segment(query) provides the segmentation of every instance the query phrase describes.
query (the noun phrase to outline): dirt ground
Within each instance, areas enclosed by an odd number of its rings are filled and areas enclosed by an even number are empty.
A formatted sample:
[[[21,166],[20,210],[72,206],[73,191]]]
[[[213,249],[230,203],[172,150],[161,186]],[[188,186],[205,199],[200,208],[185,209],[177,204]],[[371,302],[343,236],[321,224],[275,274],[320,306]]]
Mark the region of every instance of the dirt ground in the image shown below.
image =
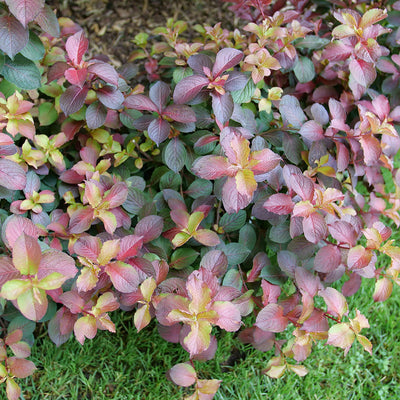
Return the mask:
[[[191,24],[205,24],[213,25],[221,21],[224,28],[230,29],[238,23],[234,15],[228,8],[229,4],[218,0],[79,0],[47,0],[46,3],[53,8],[57,9],[57,16],[69,17],[83,27],[89,36],[91,52],[104,54],[110,57],[114,64],[118,66],[126,62],[130,54],[135,48],[132,40],[137,33],[144,32],[150,34],[153,28],[165,25],[167,19],[172,17],[176,20],[183,20],[189,23],[189,31]]]

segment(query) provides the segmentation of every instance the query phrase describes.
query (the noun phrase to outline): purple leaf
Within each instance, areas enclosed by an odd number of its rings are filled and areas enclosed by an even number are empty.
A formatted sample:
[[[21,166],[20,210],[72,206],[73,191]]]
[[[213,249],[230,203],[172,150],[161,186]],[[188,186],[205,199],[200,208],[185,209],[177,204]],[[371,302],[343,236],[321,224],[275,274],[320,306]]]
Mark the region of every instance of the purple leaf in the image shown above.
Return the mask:
[[[90,65],[89,65],[88,69],[89,73],[91,73],[95,75],[106,82],[115,86],[118,86],[118,74],[113,66],[104,62],[98,61],[96,59],[96,62]]]
[[[148,127],[148,134],[150,139],[154,141],[157,145],[157,146],[162,142],[168,138],[170,131],[170,125],[168,122],[161,118],[157,118],[150,123]]]
[[[168,106],[163,110],[162,114],[169,117],[175,121],[183,123],[187,123],[196,122],[196,116],[194,112],[189,106],[183,105],[177,105],[173,104]]]
[[[21,24],[25,26],[37,16],[42,9],[45,3],[45,0],[6,0],[6,4],[8,5],[10,11],[21,23]]]
[[[350,62],[349,67],[350,71],[356,82],[365,88],[371,85],[374,81],[376,77],[376,70],[373,64],[359,59],[355,59]]]
[[[213,66],[213,65],[212,61],[209,56],[208,56],[204,54],[197,54],[190,56],[188,60],[188,65],[198,74],[204,75],[204,72],[203,67],[209,68],[210,72]]]
[[[112,86],[106,86],[96,91],[97,96],[100,102],[105,106],[111,109],[117,110],[117,109],[121,108],[122,104],[124,101],[124,97],[122,93],[116,88]]]
[[[42,29],[44,31],[50,35],[54,37],[60,37],[60,29],[58,21],[56,15],[50,7],[46,3],[44,6],[37,16],[36,15],[35,21]]]
[[[304,123],[301,127],[299,132],[304,138],[309,140],[312,141],[316,141],[324,139],[324,131],[321,125],[315,121],[311,120]]]
[[[143,95],[139,94],[137,95],[131,95],[126,98],[124,102],[124,106],[129,109],[142,110],[144,110],[154,112],[158,112],[157,106],[147,97]]]
[[[243,89],[246,85],[248,81],[249,78],[244,74],[240,72],[236,71],[229,72],[229,76],[224,86],[225,90],[230,91],[234,91]]]
[[[195,383],[197,378],[195,369],[190,364],[186,363],[181,363],[176,365],[169,370],[168,374],[170,378],[175,384],[179,386],[186,387],[190,386]]]
[[[81,88],[77,86],[70,86],[60,97],[60,107],[63,112],[67,115],[73,114],[78,111],[83,107],[89,89],[85,86]]]
[[[243,53],[239,50],[232,48],[224,48],[218,52],[216,58],[213,68],[212,73],[214,78],[218,76],[223,72],[235,66],[241,61],[243,57]]]
[[[184,78],[176,85],[173,96],[174,103],[179,104],[187,103],[195,97],[201,90],[203,88],[209,84],[209,79],[204,76],[197,75],[193,75]]]
[[[192,168],[192,172],[201,178],[206,179],[217,179],[227,175],[229,170],[230,164],[225,157],[212,155],[207,155],[199,158],[193,163]]]
[[[332,272],[337,269],[341,262],[341,254],[339,249],[337,246],[329,245],[322,247],[317,253],[314,260],[314,269],[319,272],[326,273]]]
[[[0,185],[8,189],[15,190],[24,190],[26,183],[26,176],[25,172],[22,167],[18,164],[10,160],[6,159],[0,159]]]
[[[212,99],[212,108],[217,120],[223,124],[228,121],[232,115],[234,107],[233,99],[229,93],[225,93],[223,96],[218,93],[211,93]]]
[[[47,74],[48,81],[46,82],[49,83],[53,81],[53,80],[57,80],[62,77],[64,76],[65,71],[69,69],[69,67],[67,63],[63,62],[56,62],[56,63],[49,67]]]
[[[320,240],[324,239],[327,233],[327,226],[324,218],[321,214],[317,212],[313,212],[310,216],[303,218],[303,228],[304,234],[307,240],[312,243],[317,244]]]
[[[61,274],[68,279],[74,278],[78,271],[78,270],[75,266],[75,262],[73,258],[61,251],[51,249],[42,253],[42,256],[39,267],[38,276],[37,274],[39,280],[44,278],[52,273],[57,272]]]
[[[150,98],[154,103],[157,107],[160,114],[161,112],[165,106],[170,95],[170,89],[169,85],[164,82],[160,81],[156,83],[150,88],[149,95]]]
[[[14,16],[7,15],[0,18],[0,50],[6,53],[11,59],[25,47],[29,40],[29,32]]]
[[[134,233],[139,236],[143,236],[143,242],[146,243],[151,241],[157,238],[161,235],[163,228],[163,218],[159,216],[153,215],[145,217],[138,222],[135,228]]]
[[[89,105],[86,111],[86,119],[87,125],[89,129],[96,129],[104,125],[107,115],[107,109],[100,102],[96,101],[95,102]]]
[[[281,332],[285,330],[288,324],[288,320],[283,314],[283,309],[279,304],[271,303],[262,309],[257,316],[255,326],[265,331],[274,332]]]
[[[149,126],[151,122],[157,119],[159,119],[154,115],[144,115],[133,121],[133,125],[135,128],[135,129],[143,131],[148,129]]]
[[[85,38],[83,29],[71,36],[67,39],[65,47],[68,55],[71,60],[75,65],[79,65],[81,63],[83,55],[85,54],[88,48],[89,41]]]
[[[306,117],[303,111],[297,98],[290,95],[286,95],[281,98],[279,106],[279,110],[282,116],[282,118],[285,124],[290,125],[296,128],[301,128],[306,118]]]

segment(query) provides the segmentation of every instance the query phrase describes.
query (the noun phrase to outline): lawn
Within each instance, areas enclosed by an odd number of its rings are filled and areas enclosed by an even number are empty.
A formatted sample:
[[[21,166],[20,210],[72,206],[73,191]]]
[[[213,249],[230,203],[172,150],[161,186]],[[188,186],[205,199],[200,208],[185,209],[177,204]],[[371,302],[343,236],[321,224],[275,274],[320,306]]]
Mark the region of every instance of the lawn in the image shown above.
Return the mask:
[[[273,353],[262,353],[238,342],[232,334],[225,332],[219,336],[219,346],[215,359],[197,366],[200,377],[222,379],[223,383],[214,399],[220,400],[265,399],[269,398],[286,400],[297,399],[321,400],[338,399],[400,399],[400,379],[398,365],[400,350],[398,335],[400,331],[400,319],[396,317],[400,308],[399,289],[395,288],[392,297],[384,303],[372,303],[373,282],[365,281],[359,292],[349,300],[350,309],[358,308],[369,317],[371,328],[365,333],[373,343],[373,357],[363,351],[359,344],[355,343],[347,356],[343,357],[343,351],[320,343],[305,363],[310,372],[306,377],[300,378],[290,372],[279,380],[274,380],[260,373]],[[159,337],[154,325],[138,334],[133,325],[132,314],[123,312],[113,314],[118,334],[100,331],[95,339],[86,341],[83,347],[73,338],[57,349],[44,333],[34,345],[31,358],[39,369],[33,376],[22,381],[23,399],[38,400],[85,399],[144,400],[182,400],[183,390],[166,380],[165,372],[175,364],[187,360],[187,353],[178,345],[168,343]],[[243,359],[239,358],[233,366],[225,365],[232,353],[233,348],[238,355],[245,349],[247,356]]]

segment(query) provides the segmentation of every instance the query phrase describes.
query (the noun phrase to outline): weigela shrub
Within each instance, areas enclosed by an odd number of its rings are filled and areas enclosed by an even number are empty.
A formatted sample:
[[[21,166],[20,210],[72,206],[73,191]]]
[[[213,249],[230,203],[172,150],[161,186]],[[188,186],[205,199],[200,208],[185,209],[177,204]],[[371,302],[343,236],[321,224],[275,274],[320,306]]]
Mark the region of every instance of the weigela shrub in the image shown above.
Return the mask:
[[[346,298],[359,290],[363,278],[375,280],[374,301],[385,301],[399,282],[400,249],[391,238],[392,228],[400,226],[400,175],[398,167],[400,106],[398,38],[399,2],[389,3],[386,9],[374,8],[368,1],[350,2],[270,1],[235,1],[232,8],[248,20],[241,30],[229,31],[220,26],[193,26],[198,35],[191,43],[184,38],[185,22],[171,20],[154,32],[156,43],[150,43],[148,34],[137,34],[129,63],[116,70],[105,56],[88,57],[89,44],[82,29],[69,19],[60,18],[41,0],[7,0],[1,3],[0,30],[0,199],[1,203],[0,310],[4,327],[0,347],[0,375],[10,399],[18,399],[21,391],[14,379],[28,376],[36,370],[29,357],[36,322],[47,323],[49,337],[59,347],[73,335],[81,344],[95,337],[98,330],[116,331],[109,313],[118,309],[131,313],[138,332],[155,320],[164,339],[181,344],[188,353],[188,362],[175,365],[167,375],[179,386],[195,386],[195,393],[186,399],[212,399],[221,381],[200,379],[194,368],[194,360],[210,360],[217,349],[216,329],[238,332],[239,339],[262,351],[276,350],[263,372],[276,379],[289,370],[303,377],[308,371],[300,363],[308,357],[315,343],[322,340],[347,352],[353,344],[371,353],[373,347],[363,331],[370,326],[361,310],[349,309]]]

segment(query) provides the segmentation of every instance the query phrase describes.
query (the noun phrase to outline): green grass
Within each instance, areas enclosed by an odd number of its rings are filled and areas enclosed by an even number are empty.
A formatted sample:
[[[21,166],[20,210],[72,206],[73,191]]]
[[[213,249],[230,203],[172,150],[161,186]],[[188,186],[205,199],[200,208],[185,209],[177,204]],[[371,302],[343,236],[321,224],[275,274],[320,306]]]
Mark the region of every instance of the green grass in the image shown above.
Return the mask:
[[[241,344],[234,338],[234,334],[223,332],[219,334],[219,346],[215,359],[204,363],[197,363],[196,367],[201,378],[214,378],[224,380],[215,400],[258,400],[271,398],[275,400],[307,399],[311,400],[348,399],[400,399],[400,378],[399,374],[400,346],[397,335],[400,331],[400,319],[397,314],[400,308],[399,288],[395,288],[392,297],[384,303],[372,303],[373,282],[365,281],[361,290],[349,300],[350,309],[358,308],[369,318],[371,329],[364,331],[374,345],[373,356],[365,352],[359,344],[355,343],[347,356],[343,357],[343,351],[320,343],[304,364],[309,368],[309,374],[302,379],[290,372],[279,380],[274,380],[260,373],[273,353],[263,353],[253,350],[250,346]],[[116,322],[118,333],[100,332],[93,341],[88,340],[83,347],[73,338],[57,349],[45,335],[33,346],[31,359],[36,363],[38,370],[34,376],[21,381],[24,399],[39,400],[84,399],[145,400],[178,400],[191,391],[174,386],[166,379],[165,372],[176,363],[187,361],[187,353],[178,345],[168,343],[160,338],[154,325],[137,334],[130,313],[114,313],[113,318]],[[247,356],[229,368],[222,365],[229,357],[233,348],[246,351]],[[5,398],[4,392],[0,392],[0,398]]]

